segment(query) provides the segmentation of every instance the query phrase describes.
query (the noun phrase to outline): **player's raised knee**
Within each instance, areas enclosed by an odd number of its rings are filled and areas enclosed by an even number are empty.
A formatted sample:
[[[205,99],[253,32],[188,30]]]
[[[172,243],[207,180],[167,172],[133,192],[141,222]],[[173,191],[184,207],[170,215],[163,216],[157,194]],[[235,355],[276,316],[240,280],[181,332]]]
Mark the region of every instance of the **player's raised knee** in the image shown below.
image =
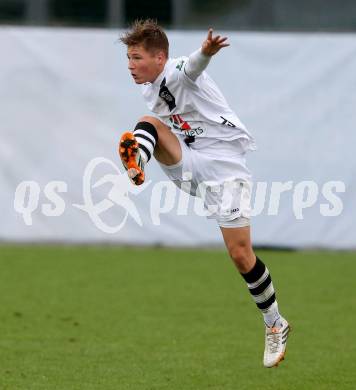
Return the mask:
[[[136,125],[136,129],[143,128],[147,129],[150,128],[150,132],[156,134],[156,141],[161,140],[164,135],[169,131],[170,133],[170,128],[157,118],[152,116],[146,115],[142,117],[139,120],[138,124]]]
[[[139,122],[147,122],[151,123],[155,121],[157,119],[153,116],[145,115],[146,116],[142,116],[139,120]]]
[[[161,126],[164,126],[164,123],[160,121],[160,120],[153,116],[146,115],[142,117],[141,117],[138,122],[147,122],[153,125],[156,129],[158,131]]]

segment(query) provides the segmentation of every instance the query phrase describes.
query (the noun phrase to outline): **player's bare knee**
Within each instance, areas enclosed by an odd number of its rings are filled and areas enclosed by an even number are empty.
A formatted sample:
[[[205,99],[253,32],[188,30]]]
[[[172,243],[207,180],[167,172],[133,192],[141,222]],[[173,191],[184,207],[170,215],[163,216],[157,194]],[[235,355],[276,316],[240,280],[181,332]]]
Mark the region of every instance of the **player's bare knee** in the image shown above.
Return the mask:
[[[147,122],[153,125],[155,128],[158,134],[163,130],[166,130],[167,126],[161,121],[155,117],[146,115],[147,116],[144,116],[139,119],[139,122]]]
[[[140,118],[138,122],[148,122],[152,124],[155,124],[155,122],[157,119],[155,117],[147,115],[145,115]]]
[[[254,258],[253,252],[250,246],[246,244],[242,243],[239,243],[229,248],[229,253],[231,258],[241,273],[246,273],[250,271],[253,266],[253,256]]]

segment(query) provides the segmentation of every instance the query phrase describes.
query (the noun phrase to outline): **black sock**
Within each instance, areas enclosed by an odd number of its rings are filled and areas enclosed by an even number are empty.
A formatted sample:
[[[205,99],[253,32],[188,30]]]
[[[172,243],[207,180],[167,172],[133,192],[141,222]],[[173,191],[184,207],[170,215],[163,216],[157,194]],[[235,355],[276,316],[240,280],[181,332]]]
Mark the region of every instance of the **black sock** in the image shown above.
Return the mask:
[[[276,302],[276,297],[273,285],[270,274],[268,269],[262,261],[256,256],[256,262],[253,268],[247,273],[241,274],[245,280],[252,296],[257,306],[263,313],[267,312],[270,307]]]
[[[154,150],[158,137],[156,129],[151,123],[147,122],[138,122],[134,129],[133,133],[139,144],[141,155],[145,163],[146,163],[150,160]]]

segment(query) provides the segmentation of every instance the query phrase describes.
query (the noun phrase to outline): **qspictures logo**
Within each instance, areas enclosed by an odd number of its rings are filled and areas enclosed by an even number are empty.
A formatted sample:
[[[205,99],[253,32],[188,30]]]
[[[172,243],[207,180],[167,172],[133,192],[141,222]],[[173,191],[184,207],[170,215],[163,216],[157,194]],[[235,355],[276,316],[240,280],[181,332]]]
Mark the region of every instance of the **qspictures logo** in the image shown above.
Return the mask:
[[[129,216],[141,227],[143,224],[136,206],[133,200],[134,196],[145,190],[150,185],[150,181],[141,186],[134,186],[130,184],[126,173],[122,173],[119,169],[112,161],[102,157],[98,157],[91,160],[87,165],[84,172],[82,180],[82,188],[83,204],[72,203],[71,206],[85,212],[96,227],[103,232],[110,234],[116,233],[123,228]],[[17,187],[14,199],[14,209],[23,216],[24,223],[28,226],[33,226],[33,221],[32,214],[40,208],[43,215],[47,217],[61,217],[64,213],[67,206],[61,194],[69,192],[68,185],[65,181],[51,181],[47,183],[42,193],[49,202],[39,205],[41,190],[39,183],[32,181],[23,181]],[[114,226],[110,226],[102,217],[103,213],[114,208],[121,208],[120,218]],[[100,187],[105,185],[110,185],[110,189],[105,199],[95,203],[93,199],[93,192]],[[108,173],[104,174],[100,179],[93,182],[95,175],[95,170],[103,165],[105,166]]]
[[[183,191],[179,190],[173,182],[166,180],[156,182],[148,181],[140,186],[132,185],[125,172],[120,170],[115,163],[105,157],[97,157],[88,162],[83,174],[81,185],[82,199],[80,203],[67,204],[63,195],[71,190],[66,181],[50,180],[42,189],[38,182],[31,180],[22,181],[17,187],[14,196],[14,210],[22,216],[24,224],[30,227],[34,225],[33,213],[38,212],[49,218],[60,218],[69,206],[88,216],[88,221],[101,231],[108,234],[114,234],[120,231],[130,219],[139,226],[144,225],[139,209],[144,209],[149,218],[150,223],[157,226],[161,224],[161,216],[172,212],[179,216],[184,216],[192,213],[201,217],[210,217],[216,215],[232,215],[237,219],[245,209],[252,217],[264,214],[270,216],[278,216],[281,211],[281,204],[283,199],[283,211],[292,211],[296,220],[303,220],[307,211],[313,209],[324,217],[336,217],[341,215],[343,210],[342,194],[346,192],[346,187],[343,181],[328,181],[321,185],[309,180],[297,182],[290,181],[280,182],[258,182],[253,184],[254,190],[251,198],[251,186],[237,180],[223,183],[203,182],[193,188],[199,196],[189,196],[192,191],[192,175],[189,171],[184,173]],[[96,193],[99,188],[107,192],[102,200],[96,201]],[[115,215],[114,222],[108,223],[107,213]],[[145,191],[145,204],[137,197]],[[219,199],[218,206],[211,199]],[[45,198],[45,202],[40,202],[40,198]]]

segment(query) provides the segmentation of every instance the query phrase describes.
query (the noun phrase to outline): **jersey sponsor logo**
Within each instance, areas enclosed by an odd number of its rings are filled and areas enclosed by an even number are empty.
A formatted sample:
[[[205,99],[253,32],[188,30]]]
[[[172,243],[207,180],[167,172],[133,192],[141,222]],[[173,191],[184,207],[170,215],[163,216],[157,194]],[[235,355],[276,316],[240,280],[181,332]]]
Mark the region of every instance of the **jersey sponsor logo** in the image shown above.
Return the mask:
[[[169,117],[170,122],[171,122],[174,129],[183,131],[186,135],[185,141],[187,144],[191,143],[195,141],[195,136],[202,134],[204,131],[202,128],[198,127],[199,128],[194,128],[192,129],[188,122],[183,119],[180,115],[176,114]]]
[[[186,131],[185,132],[186,135],[190,137],[194,137],[199,135],[203,133],[205,131],[201,128],[200,127]]]
[[[183,119],[180,115],[176,114],[171,116],[170,117],[169,119],[175,129],[183,131],[183,132],[189,136],[193,136],[202,134],[204,131],[201,127],[193,128],[192,129],[188,122]]]
[[[159,95],[165,102],[168,106],[170,111],[171,111],[176,107],[175,98],[171,92],[169,90],[166,85],[166,78],[164,78],[161,83],[160,86]]]
[[[191,130],[191,127],[188,122],[183,119],[180,115],[176,114],[177,115],[173,115],[169,118],[174,128],[182,131]]]
[[[221,123],[221,124],[231,127],[236,128],[236,125],[222,116],[219,117],[223,120]]]
[[[177,64],[176,69],[179,69],[177,70],[181,71],[184,63],[184,60],[182,60]]]

